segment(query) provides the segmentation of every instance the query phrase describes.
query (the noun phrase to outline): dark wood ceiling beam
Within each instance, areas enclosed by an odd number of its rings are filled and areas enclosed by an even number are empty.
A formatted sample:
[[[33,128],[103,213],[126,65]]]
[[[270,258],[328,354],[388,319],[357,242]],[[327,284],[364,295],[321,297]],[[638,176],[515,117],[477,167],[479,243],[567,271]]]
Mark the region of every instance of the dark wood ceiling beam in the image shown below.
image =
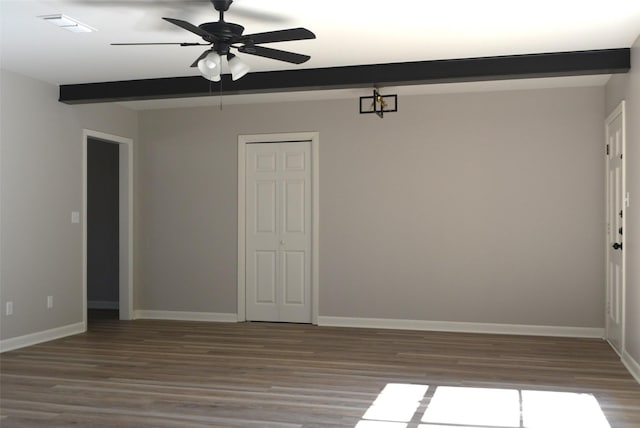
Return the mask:
[[[59,102],[74,104],[206,96],[212,93],[225,95],[370,87],[375,85],[390,86],[546,77],[624,73],[630,69],[630,48],[611,49],[459,59],[381,64],[250,73],[234,83],[228,74],[223,76],[221,92],[218,83],[211,82],[199,76],[60,85]]]

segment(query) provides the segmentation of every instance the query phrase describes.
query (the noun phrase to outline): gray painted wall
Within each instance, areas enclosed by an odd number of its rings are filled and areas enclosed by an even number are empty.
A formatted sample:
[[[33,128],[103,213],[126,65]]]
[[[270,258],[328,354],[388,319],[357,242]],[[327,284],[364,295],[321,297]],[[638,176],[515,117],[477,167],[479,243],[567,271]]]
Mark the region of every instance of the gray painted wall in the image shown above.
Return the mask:
[[[630,196],[630,206],[627,210],[625,241],[627,261],[626,292],[626,323],[625,342],[626,352],[640,365],[640,168],[640,38],[638,38],[632,48],[632,64],[631,71],[625,75],[617,75],[612,77],[606,87],[606,113],[609,114],[622,100],[626,100],[627,118],[626,186]]]
[[[604,117],[622,97],[628,100],[628,162],[638,166],[640,160],[640,97],[638,41],[633,49],[633,70],[628,76],[615,76],[605,89],[593,88],[402,97],[399,112],[381,119],[358,115],[356,100],[307,102],[158,111],[136,113],[111,105],[67,106],[57,102],[57,88],[5,70],[0,72],[0,181],[0,302],[14,301],[14,316],[0,315],[0,340],[81,322],[81,227],[70,223],[70,212],[81,210],[81,133],[84,128],[135,138],[139,180],[135,196],[138,222],[136,287],[137,309],[235,313],[237,200],[237,134],[318,130],[321,138],[320,200],[321,223],[320,240],[321,315],[603,327],[604,252],[602,246],[603,198],[602,125]],[[627,352],[640,362],[640,220],[633,202],[628,215]],[[628,187],[634,201],[640,185],[639,171],[629,168]],[[46,311],[46,295],[55,295],[55,309]]]
[[[0,70],[0,123],[1,161],[0,254],[1,258],[0,289],[1,314],[0,339],[7,339],[82,322],[82,249],[81,224],[71,224],[71,212],[82,210],[82,132],[84,128],[133,138],[137,138],[137,113],[112,105],[67,106],[58,102],[58,87],[31,79],[6,70]],[[14,301],[14,315],[6,316],[4,310],[6,301]],[[54,309],[46,310],[46,298],[49,294],[54,297]]]
[[[589,327],[603,327],[604,263],[602,227],[604,219],[604,167],[602,157],[604,87],[401,97],[398,112],[379,119],[371,115],[358,115],[357,100],[343,100],[251,105],[147,111],[140,114],[139,174],[140,246],[139,309],[232,313],[236,312],[237,220],[237,138],[239,134],[308,131],[320,131],[320,316],[336,316]]]
[[[119,301],[119,146],[113,143],[105,142],[91,138],[87,147],[87,297],[90,309],[93,303],[98,309],[102,304],[109,303],[117,309]]]

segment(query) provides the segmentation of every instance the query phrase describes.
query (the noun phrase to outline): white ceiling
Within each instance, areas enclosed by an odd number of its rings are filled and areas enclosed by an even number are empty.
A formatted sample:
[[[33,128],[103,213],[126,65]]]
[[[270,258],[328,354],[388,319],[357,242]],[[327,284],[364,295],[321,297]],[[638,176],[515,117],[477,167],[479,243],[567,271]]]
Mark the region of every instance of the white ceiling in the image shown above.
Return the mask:
[[[311,55],[311,60],[301,66],[247,55],[238,55],[256,71],[262,71],[474,57],[630,47],[640,34],[640,0],[336,0],[330,1],[278,0],[235,0],[224,20],[244,25],[246,34],[302,26],[314,31],[318,39],[272,44],[268,46]],[[217,20],[217,13],[208,0],[0,0],[0,64],[3,68],[57,85],[108,81],[198,75],[197,70],[189,66],[207,47],[153,46],[110,46],[111,42],[198,42],[199,37],[160,19],[164,16],[186,20],[195,24]],[[95,33],[72,33],[49,24],[37,16],[62,13],[97,29]]]

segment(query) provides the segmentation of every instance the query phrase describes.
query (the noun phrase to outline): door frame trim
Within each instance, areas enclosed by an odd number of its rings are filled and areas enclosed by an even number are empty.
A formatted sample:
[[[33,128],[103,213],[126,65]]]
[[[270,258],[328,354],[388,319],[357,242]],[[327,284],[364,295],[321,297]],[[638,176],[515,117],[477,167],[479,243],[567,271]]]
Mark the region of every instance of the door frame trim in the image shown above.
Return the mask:
[[[133,290],[134,286],[133,273],[134,264],[133,255],[134,218],[133,213],[133,139],[114,135],[88,129],[84,129],[82,136],[82,212],[81,216],[82,230],[82,258],[83,322],[86,329],[87,323],[87,190],[88,170],[87,159],[89,139],[96,139],[111,143],[118,144],[119,148],[119,320],[134,320],[133,301]]]
[[[608,169],[609,157],[605,155],[605,207],[606,211],[605,224],[605,338],[614,350],[621,356],[625,353],[626,347],[626,340],[625,340],[626,328],[626,246],[623,238],[623,246],[621,250],[622,266],[622,283],[620,295],[621,303],[621,337],[620,350],[611,344],[609,330],[610,325],[608,313],[610,304],[609,297],[610,278],[609,271],[609,220],[609,171]],[[626,231],[626,160],[626,118],[626,103],[623,99],[618,105],[607,117],[605,121],[605,149],[608,142],[608,134],[609,125],[617,116],[621,115],[622,141],[622,151],[623,155],[622,164],[621,190],[623,199],[622,207],[623,213],[622,222],[623,232]]]
[[[312,253],[311,262],[311,321],[313,325],[318,325],[319,307],[319,198],[319,132],[297,132],[291,133],[256,134],[238,136],[238,245],[237,292],[237,318],[239,322],[246,321],[246,237],[245,229],[246,225],[246,172],[245,161],[247,144],[258,143],[273,143],[289,141],[310,141],[312,157],[311,162],[312,197],[311,220],[311,249]]]

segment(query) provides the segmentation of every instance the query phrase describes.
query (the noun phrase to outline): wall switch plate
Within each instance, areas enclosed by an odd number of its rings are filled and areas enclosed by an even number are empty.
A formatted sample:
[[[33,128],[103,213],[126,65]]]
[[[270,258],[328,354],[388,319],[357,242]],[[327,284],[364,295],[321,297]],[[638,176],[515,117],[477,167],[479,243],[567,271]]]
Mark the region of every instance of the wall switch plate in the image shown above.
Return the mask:
[[[71,222],[76,224],[80,222],[80,213],[76,211],[73,211],[71,214]]]
[[[13,313],[13,302],[11,301],[7,301],[6,304],[6,315],[12,315]]]
[[[47,296],[47,308],[49,309],[53,308],[53,296]]]

